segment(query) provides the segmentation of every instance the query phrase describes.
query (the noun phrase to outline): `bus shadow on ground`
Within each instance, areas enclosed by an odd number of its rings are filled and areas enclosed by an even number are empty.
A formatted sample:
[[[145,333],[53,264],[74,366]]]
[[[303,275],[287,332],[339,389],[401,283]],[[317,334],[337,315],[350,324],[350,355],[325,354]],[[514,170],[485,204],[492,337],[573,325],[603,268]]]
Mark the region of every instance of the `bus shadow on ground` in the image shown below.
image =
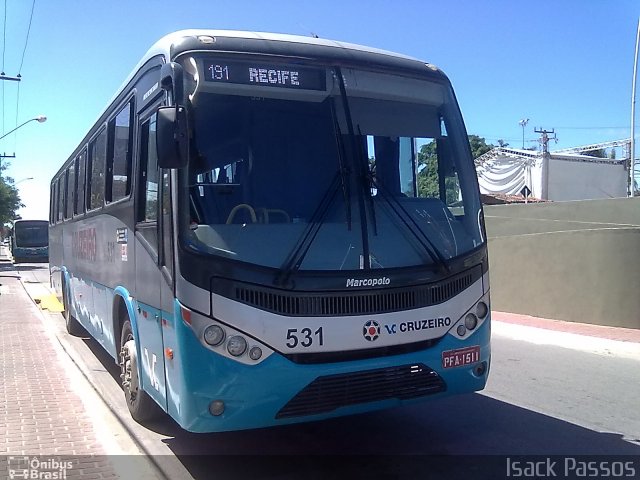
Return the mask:
[[[598,432],[478,394],[469,394],[395,409],[311,423],[257,430],[211,434],[193,434],[181,431],[165,441],[195,479],[206,479],[215,471],[217,478],[236,478],[239,471],[246,478],[325,478],[347,478],[501,478],[506,475],[505,465],[508,456],[538,456],[631,455],[635,458],[640,454],[640,446],[625,440],[619,434]]]
[[[16,270],[15,266],[10,260],[2,258],[0,258],[0,273],[5,274],[9,272],[15,273],[11,276],[16,276],[19,274]]]

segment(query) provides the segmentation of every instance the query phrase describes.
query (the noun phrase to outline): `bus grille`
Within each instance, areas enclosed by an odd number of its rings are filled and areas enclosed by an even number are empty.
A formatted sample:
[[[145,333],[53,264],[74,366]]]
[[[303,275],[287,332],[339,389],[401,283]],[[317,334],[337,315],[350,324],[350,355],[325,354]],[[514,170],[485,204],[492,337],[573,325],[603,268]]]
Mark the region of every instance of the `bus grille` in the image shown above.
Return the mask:
[[[350,373],[319,377],[303,389],[277,413],[276,418],[286,418],[320,414],[330,412],[338,408],[363,403],[391,399],[407,400],[446,391],[446,385],[442,378],[433,370],[422,364],[414,364]]]
[[[235,296],[236,300],[273,313],[292,316],[328,316],[361,315],[390,312],[419,308],[442,303],[455,296],[467,288],[481,276],[480,267],[471,271],[435,284],[398,289],[385,289],[363,292],[309,294],[311,293],[283,293],[266,288],[252,288],[236,285],[235,290]]]

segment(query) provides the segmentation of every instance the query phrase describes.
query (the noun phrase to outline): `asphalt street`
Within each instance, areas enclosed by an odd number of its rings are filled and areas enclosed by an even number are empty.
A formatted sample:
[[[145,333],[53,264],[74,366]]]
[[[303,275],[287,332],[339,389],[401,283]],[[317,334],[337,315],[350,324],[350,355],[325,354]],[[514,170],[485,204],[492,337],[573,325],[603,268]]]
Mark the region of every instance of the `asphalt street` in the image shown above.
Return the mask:
[[[640,455],[640,416],[637,412],[640,395],[640,345],[634,336],[627,342],[624,329],[614,330],[616,340],[579,334],[581,325],[567,325],[560,332],[511,322],[493,321],[492,364],[487,388],[483,392],[427,402],[407,407],[320,422],[258,430],[212,434],[194,434],[183,431],[170,418],[143,428],[129,417],[118,382],[119,369],[92,339],[71,337],[65,333],[63,318],[59,313],[45,311],[63,348],[99,393],[105,403],[144,451],[149,454],[169,478],[210,478],[213,471],[219,472],[218,478],[234,478],[234,473],[241,469],[243,478],[317,478],[321,478],[339,463],[345,474],[359,477],[368,472],[374,478],[413,478],[426,469],[441,468],[446,474],[451,465],[437,466],[429,455]],[[26,290],[46,289],[49,274],[43,266],[21,269]],[[250,455],[251,461],[241,460]]]

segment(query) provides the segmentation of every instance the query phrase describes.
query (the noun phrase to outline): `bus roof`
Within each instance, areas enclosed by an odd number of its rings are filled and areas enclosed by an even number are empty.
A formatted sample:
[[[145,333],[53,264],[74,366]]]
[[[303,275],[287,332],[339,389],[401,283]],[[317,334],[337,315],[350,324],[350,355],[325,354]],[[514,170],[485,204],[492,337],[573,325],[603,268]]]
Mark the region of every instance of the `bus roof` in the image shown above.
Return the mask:
[[[321,38],[296,35],[260,32],[222,30],[193,29],[188,29],[170,33],[159,40],[150,48],[142,62],[158,54],[163,53],[168,56],[171,47],[179,43],[186,38],[209,37],[218,38],[218,37],[274,41],[331,47],[386,55],[418,61],[417,59],[402,54],[380,49],[354,44]]]
[[[197,39],[201,37],[254,40],[285,42],[289,44],[312,45],[328,48],[333,48],[348,51],[380,55],[425,64],[423,61],[403,54],[361,45],[320,38],[297,35],[261,32],[207,29],[186,29],[167,34],[156,42],[141,59],[122,84],[108,104],[107,108],[127,86],[146,62],[155,57],[161,55],[168,61],[172,58],[172,54],[176,49],[180,51],[180,45]],[[430,64],[426,64],[433,71],[437,71],[444,75],[438,68]],[[201,42],[201,48],[206,48],[207,43]]]
[[[197,40],[202,37],[210,37],[216,39],[247,40],[270,42],[280,42],[290,45],[298,45],[301,49],[306,46],[315,46],[328,51],[339,51],[343,57],[353,57],[349,53],[360,53],[398,61],[418,65],[426,66],[431,72],[446,79],[446,75],[440,69],[433,65],[403,54],[361,45],[320,38],[286,34],[244,31],[208,29],[186,29],[170,33],[161,38],[149,49],[110,99],[105,108],[101,110],[97,118],[83,138],[90,134],[92,128],[122,93],[144,65],[153,57],[162,56],[168,63],[178,52],[191,50],[196,41],[200,49],[207,49],[207,43]],[[52,182],[64,168],[67,161],[76,154],[77,147],[53,177]],[[270,52],[266,48],[262,53],[269,54]]]

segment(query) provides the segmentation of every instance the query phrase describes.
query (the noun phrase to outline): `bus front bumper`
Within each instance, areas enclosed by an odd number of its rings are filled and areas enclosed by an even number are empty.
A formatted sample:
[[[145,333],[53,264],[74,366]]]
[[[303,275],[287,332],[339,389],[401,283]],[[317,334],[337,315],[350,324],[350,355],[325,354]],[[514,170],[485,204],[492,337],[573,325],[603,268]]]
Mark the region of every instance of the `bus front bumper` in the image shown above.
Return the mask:
[[[312,421],[394,407],[446,396],[482,390],[486,384],[490,363],[490,321],[485,321],[469,339],[462,341],[451,335],[445,335],[435,346],[416,352],[361,360],[318,364],[295,364],[276,352],[259,364],[251,366],[238,363],[203,348],[193,335],[186,335],[184,348],[189,353],[181,388],[172,389],[172,395],[180,395],[172,401],[180,404],[179,412],[171,414],[182,427],[191,432],[216,432],[266,427]],[[456,365],[444,360],[443,352],[474,348],[479,346],[479,357],[474,356],[472,364]],[[385,387],[390,381],[395,382],[391,389]]]

